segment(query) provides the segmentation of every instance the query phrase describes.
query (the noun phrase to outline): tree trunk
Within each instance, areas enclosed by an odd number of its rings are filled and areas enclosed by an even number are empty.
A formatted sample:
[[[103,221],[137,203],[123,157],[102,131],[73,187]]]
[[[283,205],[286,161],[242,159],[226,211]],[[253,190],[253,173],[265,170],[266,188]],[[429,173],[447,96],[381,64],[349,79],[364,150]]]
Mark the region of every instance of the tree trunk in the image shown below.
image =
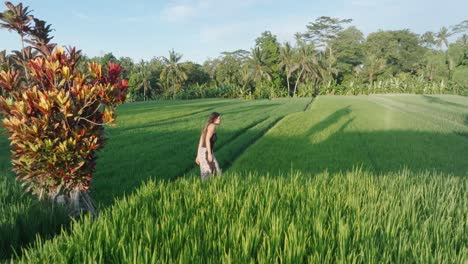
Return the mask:
[[[372,86],[373,82],[373,74],[372,70],[369,74],[369,82]]]
[[[304,69],[305,68],[302,68],[300,73],[296,81],[294,89],[293,96],[294,98],[296,95],[296,94],[298,83],[303,73]]]
[[[429,79],[432,83],[433,80],[434,70],[432,66],[430,68],[430,72]]]
[[[97,211],[95,206],[88,192],[77,189],[73,189],[69,194],[63,194],[58,192],[54,192],[49,194],[49,198],[52,203],[61,205],[65,206],[68,210],[69,215],[75,218],[79,218],[82,213],[92,213],[93,217],[97,217]]]
[[[291,96],[290,84],[289,81],[290,75],[285,76],[287,77],[287,81],[288,95]]]

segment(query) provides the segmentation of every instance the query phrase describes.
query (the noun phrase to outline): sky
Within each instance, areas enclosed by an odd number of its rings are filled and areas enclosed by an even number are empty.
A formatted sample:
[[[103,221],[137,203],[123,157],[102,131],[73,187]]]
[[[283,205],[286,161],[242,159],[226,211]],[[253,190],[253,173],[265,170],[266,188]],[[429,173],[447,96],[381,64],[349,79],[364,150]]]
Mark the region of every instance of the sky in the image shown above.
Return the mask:
[[[111,51],[117,57],[126,56],[138,61],[142,59],[149,60],[154,57],[167,56],[170,49],[183,54],[183,61],[187,60],[202,63],[207,59],[218,57],[221,52],[242,49],[250,50],[255,45],[255,40],[263,31],[268,30],[277,36],[280,42],[293,41],[295,32],[304,32],[307,24],[320,16],[327,16],[354,19],[351,24],[360,29],[365,35],[380,30],[409,29],[416,33],[422,34],[426,31],[437,31],[443,26],[452,26],[468,18],[468,0],[446,0],[442,1],[428,0],[298,0],[281,1],[275,0],[179,0],[161,1],[139,0],[126,1],[122,0],[83,0],[79,1],[61,0],[23,0],[24,4],[33,10],[33,15],[50,23],[55,30],[52,34],[54,42],[64,46],[75,46],[89,56],[100,56]],[[19,49],[21,45],[18,35],[4,30],[0,30],[0,50],[12,50]],[[4,6],[0,4],[0,10],[5,10]],[[14,5],[19,2],[13,0]]]

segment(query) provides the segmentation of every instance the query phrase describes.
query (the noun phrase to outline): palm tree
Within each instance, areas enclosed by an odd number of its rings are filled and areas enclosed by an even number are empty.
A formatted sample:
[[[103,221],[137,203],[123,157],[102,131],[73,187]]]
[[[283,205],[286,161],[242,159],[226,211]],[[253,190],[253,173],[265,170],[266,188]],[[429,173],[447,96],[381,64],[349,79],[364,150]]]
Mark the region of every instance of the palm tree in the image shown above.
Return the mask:
[[[457,41],[459,43],[463,45],[468,45],[468,36],[467,34],[463,34]]]
[[[436,35],[436,39],[435,42],[439,49],[442,49],[442,44],[446,44],[445,45],[447,49],[449,45],[448,40],[448,39],[453,33],[447,28],[446,27],[442,27]]]
[[[266,53],[265,53],[258,47],[254,49],[253,48],[252,55],[251,64],[252,73],[251,71],[252,79],[254,82],[259,83],[265,79],[271,81],[271,76],[270,74],[271,70],[266,64]]]
[[[245,65],[241,68],[240,73],[240,74],[242,82],[242,87],[240,93],[240,94],[242,98],[245,94],[245,90],[246,86],[250,83],[252,75],[251,71],[249,69],[248,65]]]
[[[375,54],[369,53],[365,56],[364,63],[364,68],[368,77],[369,83],[372,84],[376,75],[385,68],[386,63],[384,59],[382,58],[378,58]]]
[[[435,46],[436,40],[436,36],[433,32],[429,31],[426,32],[420,36],[420,40],[423,44],[425,47],[429,48],[433,47],[434,44]]]
[[[149,79],[151,74],[148,63],[142,60],[140,63],[140,67],[138,69],[138,73],[141,75],[143,88],[144,101],[148,100],[147,99],[147,92],[152,89],[151,84]]]
[[[180,61],[182,57],[182,54],[177,53],[172,49],[169,53],[169,58],[162,57],[162,61],[165,67],[163,69],[160,75],[160,79],[164,82],[165,88],[173,91],[174,99],[177,92],[180,88],[182,86],[183,82],[187,80],[187,74],[184,68],[181,66]]]
[[[327,56],[326,53],[322,52],[312,57],[309,64],[310,70],[305,73],[305,77],[312,81],[314,86],[314,94],[317,95],[319,94],[319,85],[327,80],[329,81],[333,80],[333,75],[336,75],[339,71],[335,68],[330,66],[330,57]]]
[[[291,95],[290,83],[289,81],[292,74],[299,68],[299,64],[294,61],[295,52],[294,50],[288,42],[286,42],[284,46],[284,47],[281,48],[280,53],[280,68],[284,68],[286,75],[287,82],[288,94]]]
[[[454,67],[453,66],[453,61],[450,57],[448,51],[449,41],[448,43],[448,38],[453,35],[453,31],[452,33],[448,28],[444,27],[443,26],[437,34],[436,44],[442,51],[442,44],[446,44],[445,45],[447,49],[445,52],[445,56],[447,68],[449,73],[448,79],[451,80],[452,75]]]
[[[300,71],[297,77],[294,88],[293,95],[294,97],[296,94],[297,88],[300,80],[303,78],[305,73],[312,73],[314,69],[313,68],[316,64],[317,66],[315,55],[316,57],[316,54],[314,48],[312,44],[309,45],[302,41],[299,41],[298,44],[299,46],[298,51],[296,55],[296,62]]]

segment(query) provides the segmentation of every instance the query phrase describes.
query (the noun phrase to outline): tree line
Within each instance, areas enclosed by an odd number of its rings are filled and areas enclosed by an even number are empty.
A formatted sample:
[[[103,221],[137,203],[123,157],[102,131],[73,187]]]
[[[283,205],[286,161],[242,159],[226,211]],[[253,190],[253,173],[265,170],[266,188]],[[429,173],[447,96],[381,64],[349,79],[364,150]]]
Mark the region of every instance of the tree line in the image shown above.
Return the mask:
[[[87,58],[99,62],[104,66],[111,60],[120,63],[126,70],[123,77],[129,79],[129,100],[171,99],[184,99],[213,97],[236,98],[269,98],[293,96],[313,96],[321,94],[336,94],[349,95],[379,93],[441,93],[468,94],[468,19],[452,27],[443,27],[437,32],[428,31],[423,34],[417,34],[408,29],[398,30],[381,30],[365,35],[355,26],[349,26],[351,19],[342,19],[322,16],[306,25],[306,30],[295,34],[295,42],[280,43],[276,35],[269,31],[263,32],[255,41],[254,47],[250,50],[238,50],[221,53],[219,57],[207,60],[202,64],[191,62],[182,62],[183,55],[173,50],[166,56],[155,57],[148,61],[135,62],[129,57],[116,58],[111,52],[101,57]]]

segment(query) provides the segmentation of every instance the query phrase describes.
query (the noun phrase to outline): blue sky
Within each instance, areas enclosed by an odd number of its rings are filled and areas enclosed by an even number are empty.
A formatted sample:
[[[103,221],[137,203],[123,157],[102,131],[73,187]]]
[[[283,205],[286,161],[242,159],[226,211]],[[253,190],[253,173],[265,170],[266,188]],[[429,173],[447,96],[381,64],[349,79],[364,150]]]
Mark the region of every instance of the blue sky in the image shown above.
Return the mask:
[[[84,53],[90,56],[102,55],[107,52],[111,52],[118,56],[127,56],[137,60],[143,59],[147,60],[162,55],[166,56],[169,50],[173,48],[184,55],[183,60],[189,60],[201,63],[208,57],[215,58],[223,51],[230,51],[238,49],[250,49],[254,44],[254,39],[267,29],[277,35],[281,42],[292,41],[295,32],[303,32],[307,23],[322,15],[353,19],[352,23],[366,34],[381,29],[388,30],[408,28],[417,33],[422,33],[428,30],[436,31],[443,26],[450,26],[467,19],[468,0],[447,0],[443,1],[425,0],[330,0],[326,1],[300,0],[281,1],[273,0],[181,0],[161,1],[139,0],[128,1],[118,0],[84,0],[80,1],[56,0],[24,0],[24,4],[30,6],[35,16],[45,20],[54,27],[54,42],[64,45],[71,45],[82,49]],[[0,30],[0,49],[18,49],[20,42],[15,34]]]

